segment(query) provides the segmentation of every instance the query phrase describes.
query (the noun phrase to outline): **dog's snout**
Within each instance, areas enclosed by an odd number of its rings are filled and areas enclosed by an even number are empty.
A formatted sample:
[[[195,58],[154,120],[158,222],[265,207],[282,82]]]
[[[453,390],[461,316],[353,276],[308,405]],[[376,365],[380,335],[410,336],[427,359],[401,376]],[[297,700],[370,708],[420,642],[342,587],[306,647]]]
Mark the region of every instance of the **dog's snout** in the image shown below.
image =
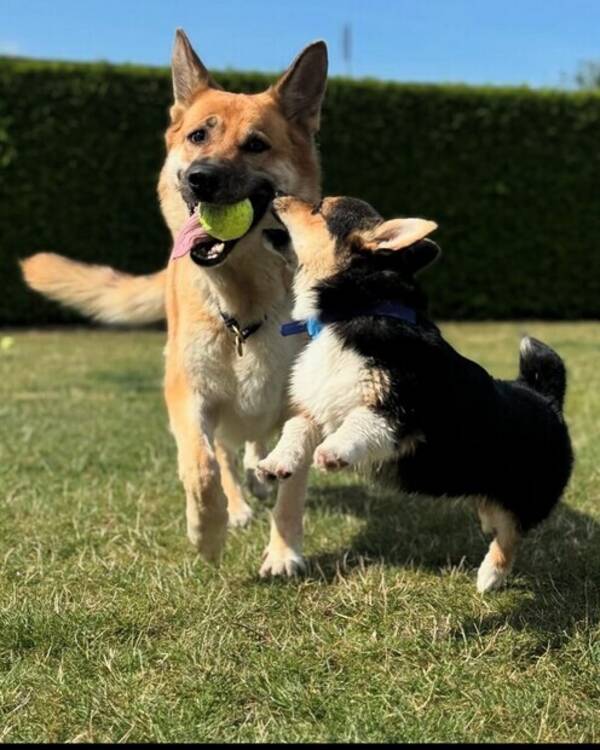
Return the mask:
[[[294,201],[293,197],[286,193],[278,193],[273,201],[271,209],[276,218],[280,219],[281,214],[285,213],[286,211]]]
[[[185,177],[192,192],[197,200],[210,202],[214,201],[221,187],[221,176],[218,168],[213,165],[207,164],[192,164],[187,171]]]

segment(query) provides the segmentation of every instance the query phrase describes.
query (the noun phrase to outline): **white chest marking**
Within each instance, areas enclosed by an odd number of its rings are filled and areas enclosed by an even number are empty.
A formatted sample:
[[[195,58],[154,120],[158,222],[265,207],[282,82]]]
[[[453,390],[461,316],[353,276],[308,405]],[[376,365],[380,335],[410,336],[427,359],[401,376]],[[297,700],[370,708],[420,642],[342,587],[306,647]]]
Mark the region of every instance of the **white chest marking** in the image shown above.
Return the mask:
[[[365,359],[350,349],[343,347],[339,338],[335,335],[330,327],[325,327],[318,337],[309,344],[297,361],[292,374],[292,395],[295,402],[309,411],[313,417],[324,429],[325,435],[336,430],[350,411],[364,403],[364,386],[368,373]]]

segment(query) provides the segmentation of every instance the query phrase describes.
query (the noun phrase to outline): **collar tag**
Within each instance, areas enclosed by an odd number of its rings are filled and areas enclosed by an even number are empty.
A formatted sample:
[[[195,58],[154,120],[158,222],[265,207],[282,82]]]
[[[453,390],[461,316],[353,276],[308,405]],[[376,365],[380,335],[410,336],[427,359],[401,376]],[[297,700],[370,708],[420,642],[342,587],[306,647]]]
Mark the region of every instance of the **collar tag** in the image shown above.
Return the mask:
[[[227,329],[233,334],[235,341],[236,349],[238,356],[242,357],[244,352],[243,348],[247,339],[259,330],[264,321],[260,321],[243,328],[236,319],[220,311],[223,322]],[[266,320],[266,314],[264,319]]]

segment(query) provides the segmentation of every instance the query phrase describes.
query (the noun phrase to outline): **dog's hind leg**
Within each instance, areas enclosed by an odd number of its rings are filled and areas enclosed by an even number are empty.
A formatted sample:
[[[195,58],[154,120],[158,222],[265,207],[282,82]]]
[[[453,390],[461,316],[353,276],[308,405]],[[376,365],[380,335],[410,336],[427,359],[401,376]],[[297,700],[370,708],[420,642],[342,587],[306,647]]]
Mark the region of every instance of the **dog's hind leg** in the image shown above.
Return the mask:
[[[198,397],[181,374],[166,372],[165,393],[171,428],[177,442],[179,475],[186,491],[186,512],[188,538],[208,561],[217,561],[224,545],[228,520],[227,501],[222,487],[219,467],[213,443],[214,421],[202,405]]]
[[[494,534],[489,550],[478,571],[477,582],[477,589],[481,594],[500,587],[505,581],[511,570],[514,560],[516,548],[520,540],[520,534],[515,519],[510,513],[494,503],[483,499],[478,505],[478,511],[484,532]]]
[[[245,500],[242,488],[237,475],[237,471],[235,455],[231,450],[217,441],[215,445],[215,453],[220,469],[222,486],[226,496],[230,527],[236,527],[245,526],[250,520],[252,516],[252,510]]]
[[[494,535],[493,516],[494,515],[487,512],[486,507],[490,503],[484,498],[478,498],[476,501],[476,505],[481,527],[482,532],[487,535]]]
[[[294,575],[304,568],[304,561],[302,556],[303,534],[303,514],[309,467],[309,463],[305,462],[287,479],[279,483],[278,495],[276,504],[272,515],[270,539],[260,571],[260,577],[284,575],[290,576]]]

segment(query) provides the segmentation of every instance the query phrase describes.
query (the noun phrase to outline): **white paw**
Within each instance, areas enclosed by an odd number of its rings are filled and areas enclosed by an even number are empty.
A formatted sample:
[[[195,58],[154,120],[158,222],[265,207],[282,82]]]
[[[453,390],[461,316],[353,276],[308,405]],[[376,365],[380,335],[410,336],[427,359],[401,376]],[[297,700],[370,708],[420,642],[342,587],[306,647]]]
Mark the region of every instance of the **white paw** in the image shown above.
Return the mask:
[[[277,453],[273,452],[259,462],[256,469],[257,478],[261,481],[273,481],[278,479],[282,480],[290,477],[296,468],[291,460],[287,457]]]
[[[228,509],[229,517],[228,523],[230,528],[242,527],[246,526],[250,521],[253,515],[253,512],[251,508],[247,503],[244,502],[234,509]]]
[[[259,572],[261,578],[280,576],[294,577],[305,569],[305,562],[302,555],[289,548],[281,550],[273,550],[266,548],[264,555],[264,559]]]
[[[504,584],[510,571],[505,569],[498,568],[492,561],[489,552],[484,559],[478,571],[477,580],[477,591],[480,593],[485,593],[499,588]]]
[[[314,466],[321,471],[326,472],[330,472],[337,471],[346,467],[349,465],[349,461],[339,455],[338,451],[323,444],[317,448],[314,454],[313,461]]]
[[[259,477],[255,468],[247,468],[245,474],[246,482],[246,486],[251,494],[258,499],[265,500],[270,495],[272,487]]]

